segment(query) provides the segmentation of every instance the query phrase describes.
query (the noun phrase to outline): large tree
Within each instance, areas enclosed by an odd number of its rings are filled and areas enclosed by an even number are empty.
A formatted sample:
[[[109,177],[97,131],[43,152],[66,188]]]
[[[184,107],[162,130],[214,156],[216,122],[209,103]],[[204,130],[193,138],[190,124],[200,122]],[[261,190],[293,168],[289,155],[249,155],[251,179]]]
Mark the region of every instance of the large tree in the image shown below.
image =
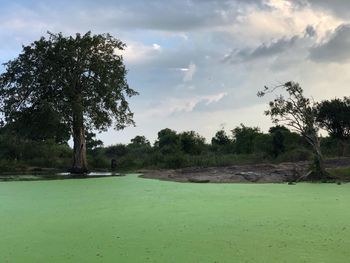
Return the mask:
[[[90,31],[83,35],[65,36],[61,34],[48,33],[48,37],[43,37],[27,46],[23,46],[23,50],[18,57],[4,64],[5,72],[0,75],[0,105],[5,123],[11,123],[33,117],[32,115],[47,106],[54,112],[59,124],[69,127],[69,131],[73,138],[74,144],[74,152],[72,168],[69,170],[73,173],[82,174],[88,172],[86,156],[86,144],[85,135],[87,130],[105,130],[112,125],[117,129],[121,129],[128,125],[133,124],[133,116],[126,99],[138,93],[129,87],[126,80],[126,69],[119,51],[125,48],[124,43],[108,34],[92,35]],[[44,118],[40,118],[41,122],[48,122]]]
[[[258,96],[263,96],[267,93],[275,92],[279,87],[286,91],[287,96],[279,95],[274,100],[269,103],[270,109],[264,112],[265,114],[270,116],[272,120],[275,124],[283,124],[289,127],[303,136],[312,147],[314,154],[314,166],[309,176],[311,179],[322,179],[326,177],[327,173],[324,166],[323,158],[320,146],[320,142],[318,134],[319,128],[317,121],[317,114],[316,103],[304,96],[303,90],[299,84],[294,82],[289,82],[271,88],[267,87],[262,91],[258,92]]]
[[[317,121],[320,123],[321,127],[328,131],[329,135],[334,138],[340,140],[342,146],[341,155],[344,156],[346,151],[346,146],[348,141],[350,137],[350,98],[344,96],[344,99],[336,99],[323,101],[317,105],[318,114],[317,115]]]

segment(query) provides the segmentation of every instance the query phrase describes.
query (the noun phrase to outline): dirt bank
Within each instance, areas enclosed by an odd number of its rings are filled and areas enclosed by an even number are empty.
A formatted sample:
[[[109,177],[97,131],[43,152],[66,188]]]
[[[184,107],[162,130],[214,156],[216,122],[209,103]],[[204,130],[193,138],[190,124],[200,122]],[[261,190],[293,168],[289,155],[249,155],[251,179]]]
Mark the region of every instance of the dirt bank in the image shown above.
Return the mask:
[[[195,167],[171,170],[143,170],[138,172],[144,174],[140,177],[147,178],[181,182],[208,183],[208,182],[215,183],[246,183],[250,182],[259,183],[280,183],[297,181],[301,176],[306,174],[310,165],[310,162],[298,162],[294,163],[287,163],[273,164],[267,163],[248,165],[237,165],[222,167]],[[331,159],[326,161],[326,167],[328,168],[345,167],[350,166],[350,158],[344,158],[340,159]]]

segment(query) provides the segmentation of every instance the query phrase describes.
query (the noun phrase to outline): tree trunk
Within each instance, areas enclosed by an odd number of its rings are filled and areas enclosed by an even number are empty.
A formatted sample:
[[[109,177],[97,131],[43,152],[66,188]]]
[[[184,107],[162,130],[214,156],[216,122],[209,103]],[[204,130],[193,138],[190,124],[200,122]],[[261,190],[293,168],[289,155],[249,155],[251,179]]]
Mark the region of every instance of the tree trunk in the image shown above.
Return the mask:
[[[74,144],[73,151],[73,162],[71,170],[70,168],[70,173],[83,175],[88,173],[86,153],[86,146],[85,133],[83,115],[83,107],[81,101],[81,96],[76,96],[72,109],[73,109],[73,138]]]
[[[314,160],[312,172],[310,176],[311,179],[315,180],[319,180],[326,179],[326,178],[328,174],[325,168],[323,156],[321,151],[320,142],[317,136],[317,134],[314,138],[313,149],[314,147]]]
[[[86,154],[86,147],[85,136],[84,127],[77,127],[74,131],[73,139],[74,141],[74,146],[73,151],[74,149],[73,158],[73,162],[72,167],[70,170],[71,173],[78,174],[85,174],[88,172]]]

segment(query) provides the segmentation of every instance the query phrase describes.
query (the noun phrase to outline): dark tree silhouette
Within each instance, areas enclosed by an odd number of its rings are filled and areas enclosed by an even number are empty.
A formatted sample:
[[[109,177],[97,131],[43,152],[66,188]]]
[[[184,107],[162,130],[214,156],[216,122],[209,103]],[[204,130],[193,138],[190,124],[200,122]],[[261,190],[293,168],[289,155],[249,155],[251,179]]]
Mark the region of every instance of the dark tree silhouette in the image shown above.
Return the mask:
[[[344,156],[346,151],[346,146],[348,141],[350,137],[350,98],[344,97],[344,100],[339,99],[335,99],[328,101],[323,101],[317,105],[318,114],[317,117],[317,121],[320,123],[321,127],[328,131],[329,135],[332,137],[340,140],[342,147],[341,155]]]

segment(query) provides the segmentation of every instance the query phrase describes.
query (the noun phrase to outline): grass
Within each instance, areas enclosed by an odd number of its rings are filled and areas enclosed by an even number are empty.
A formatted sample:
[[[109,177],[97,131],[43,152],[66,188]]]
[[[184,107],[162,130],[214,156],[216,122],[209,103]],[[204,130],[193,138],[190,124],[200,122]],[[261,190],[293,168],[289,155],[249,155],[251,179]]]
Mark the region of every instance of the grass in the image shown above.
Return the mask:
[[[28,263],[33,262],[106,262],[137,263],[141,262],[178,263],[216,263],[254,262],[279,263],[318,262],[341,263],[348,262],[350,255],[350,184],[299,184],[292,186],[284,184],[188,184],[142,179],[131,176],[93,179],[20,182],[0,182],[0,262]]]

